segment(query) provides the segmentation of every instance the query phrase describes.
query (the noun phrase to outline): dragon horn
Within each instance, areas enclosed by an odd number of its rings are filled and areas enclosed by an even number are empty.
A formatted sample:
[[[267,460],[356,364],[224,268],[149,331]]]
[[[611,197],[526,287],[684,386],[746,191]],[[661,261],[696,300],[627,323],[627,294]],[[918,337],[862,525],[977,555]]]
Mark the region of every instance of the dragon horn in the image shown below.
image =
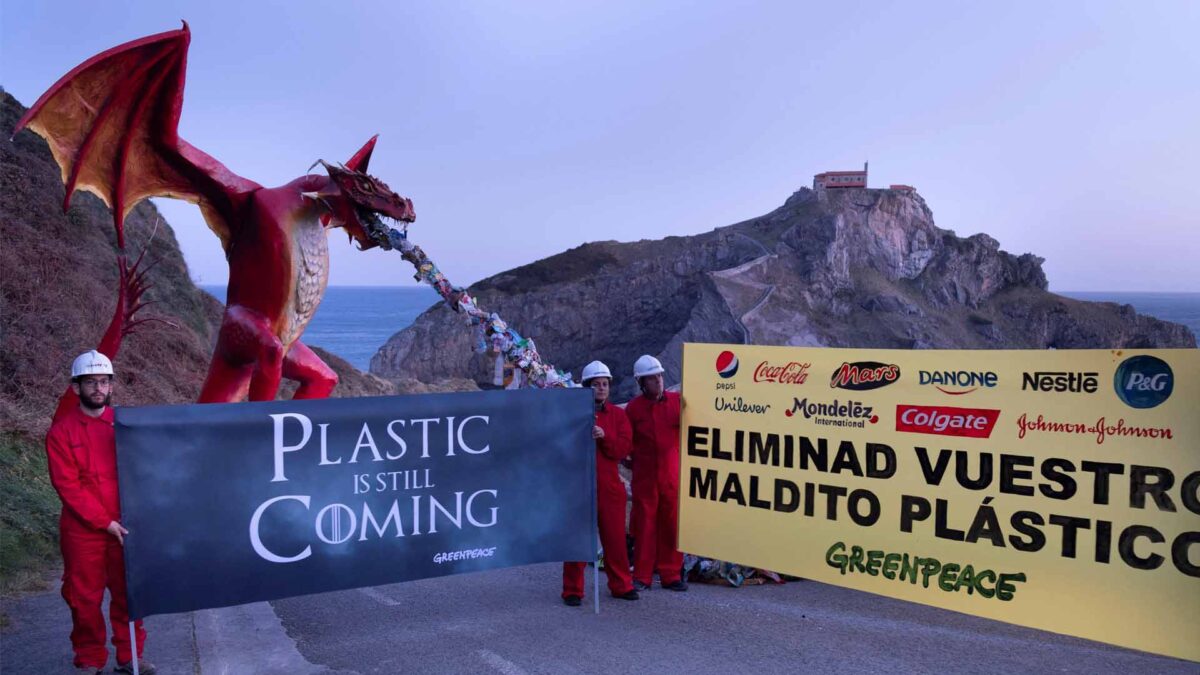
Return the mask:
[[[367,141],[353,156],[345,165],[349,170],[360,172],[366,172],[378,135],[378,133]]]

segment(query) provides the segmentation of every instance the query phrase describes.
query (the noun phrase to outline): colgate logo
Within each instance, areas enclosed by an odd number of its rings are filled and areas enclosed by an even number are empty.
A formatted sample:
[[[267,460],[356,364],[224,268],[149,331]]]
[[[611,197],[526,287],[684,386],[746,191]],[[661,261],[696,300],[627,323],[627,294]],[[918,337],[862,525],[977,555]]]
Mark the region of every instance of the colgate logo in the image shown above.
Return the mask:
[[[872,390],[889,385],[897,381],[901,374],[899,366],[895,364],[886,364],[878,362],[845,362],[831,375],[830,388],[839,388],[856,391]]]
[[[918,406],[900,404],[896,410],[896,430],[903,432],[976,438],[989,438],[999,416],[1000,410],[962,408],[943,406]]]
[[[756,367],[753,378],[753,382],[767,382],[800,385],[806,382],[811,363],[801,363],[793,361],[781,366],[775,366],[764,360]]]

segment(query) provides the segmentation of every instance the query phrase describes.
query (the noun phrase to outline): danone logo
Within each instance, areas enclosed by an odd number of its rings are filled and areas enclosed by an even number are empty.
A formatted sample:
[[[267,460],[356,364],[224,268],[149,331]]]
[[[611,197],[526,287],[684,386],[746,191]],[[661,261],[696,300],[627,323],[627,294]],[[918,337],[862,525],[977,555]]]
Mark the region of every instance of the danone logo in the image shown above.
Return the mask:
[[[833,373],[830,383],[830,388],[839,388],[856,391],[871,390],[890,385],[899,379],[900,373],[899,365],[869,362],[845,362]]]
[[[726,379],[733,377],[737,373],[739,366],[739,362],[736,355],[731,351],[726,350],[721,352],[716,359],[715,367],[718,374],[721,378]]]
[[[945,406],[922,406],[899,404],[896,409],[896,430],[903,432],[976,438],[989,438],[1000,413],[1000,410],[962,408]]]
[[[969,371],[965,370],[949,371],[932,371],[920,370],[919,375],[919,384],[923,386],[934,386],[937,390],[949,395],[962,395],[971,393],[981,387],[996,387],[998,377],[995,372],[987,371]]]
[[[1125,360],[1117,369],[1114,378],[1114,386],[1117,394],[1124,403],[1134,408],[1143,409],[1156,407],[1167,400],[1173,391],[1173,372],[1167,363],[1156,357],[1148,355],[1138,355]]]

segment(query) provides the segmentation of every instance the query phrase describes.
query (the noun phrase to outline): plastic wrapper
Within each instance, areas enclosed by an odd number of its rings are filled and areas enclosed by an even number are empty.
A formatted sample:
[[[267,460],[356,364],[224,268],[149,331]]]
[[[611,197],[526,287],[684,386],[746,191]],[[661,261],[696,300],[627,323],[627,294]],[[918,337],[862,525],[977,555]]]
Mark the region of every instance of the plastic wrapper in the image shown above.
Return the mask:
[[[414,279],[428,284],[436,290],[450,308],[465,315],[467,325],[474,328],[473,350],[477,353],[491,351],[497,355],[494,383],[498,386],[503,385],[503,370],[505,362],[513,364],[516,368],[508,388],[528,386],[539,388],[580,386],[571,379],[570,374],[544,363],[532,339],[523,338],[495,313],[485,313],[464,289],[453,286],[421,248],[408,240],[406,224],[401,231],[391,228],[375,230],[369,233],[382,248],[400,251],[403,259],[411,263],[415,269]]]
[[[684,576],[692,582],[722,585],[738,588],[747,585],[757,585],[765,583],[785,583],[784,578],[779,574],[769,571],[727,562],[686,554],[684,558]]]

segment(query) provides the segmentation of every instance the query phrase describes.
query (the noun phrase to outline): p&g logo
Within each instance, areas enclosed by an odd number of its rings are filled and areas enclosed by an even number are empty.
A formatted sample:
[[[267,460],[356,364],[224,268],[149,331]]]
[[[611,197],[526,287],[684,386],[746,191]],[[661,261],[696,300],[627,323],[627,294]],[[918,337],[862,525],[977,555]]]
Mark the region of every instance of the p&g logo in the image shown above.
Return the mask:
[[[1139,355],[1127,359],[1117,368],[1114,378],[1114,387],[1117,394],[1123,402],[1131,407],[1139,409],[1153,408],[1166,401],[1173,391],[1173,372],[1166,362],[1156,357],[1148,355]]]

